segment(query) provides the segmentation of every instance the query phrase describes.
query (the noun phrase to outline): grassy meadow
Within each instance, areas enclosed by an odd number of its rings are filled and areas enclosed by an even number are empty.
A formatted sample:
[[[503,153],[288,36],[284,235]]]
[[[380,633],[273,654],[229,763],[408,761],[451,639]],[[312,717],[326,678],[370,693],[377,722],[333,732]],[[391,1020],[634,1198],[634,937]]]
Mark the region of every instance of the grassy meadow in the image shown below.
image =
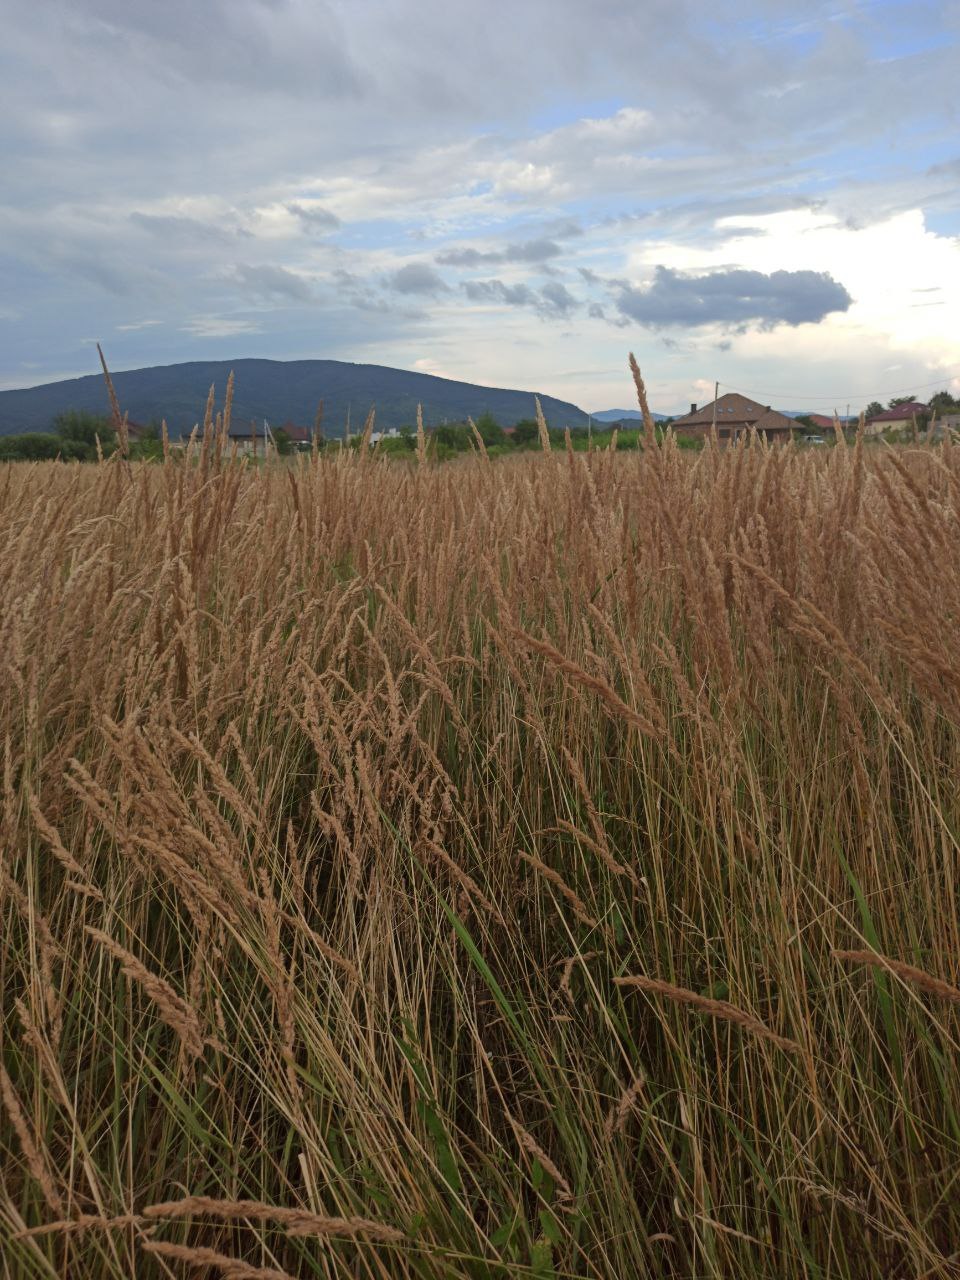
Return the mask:
[[[950,445],[811,451],[754,444],[686,453],[651,436],[647,449],[403,463],[347,451],[256,466],[223,457],[214,440],[160,463],[13,463],[0,468],[0,1275],[11,1278],[246,1277],[400,1278],[932,1278],[960,1276],[960,901],[960,448]]]

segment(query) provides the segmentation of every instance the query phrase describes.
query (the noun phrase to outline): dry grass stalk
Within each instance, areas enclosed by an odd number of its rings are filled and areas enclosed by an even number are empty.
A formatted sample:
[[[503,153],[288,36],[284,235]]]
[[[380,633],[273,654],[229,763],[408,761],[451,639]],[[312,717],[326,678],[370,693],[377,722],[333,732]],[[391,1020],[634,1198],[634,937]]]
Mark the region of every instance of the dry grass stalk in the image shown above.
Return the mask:
[[[121,413],[120,407],[113,382],[107,366],[103,352],[98,341],[97,350],[107,388],[114,426],[117,433],[120,452],[122,457],[127,457],[129,453],[129,441],[126,418]]]
[[[490,461],[484,440],[472,418],[468,415],[468,424],[472,432],[477,447],[480,454],[486,462]]]
[[[916,967],[869,950],[833,950],[832,955],[838,961],[862,964],[892,972],[904,981],[917,987],[926,993],[954,1004],[960,1005],[960,989]]]
[[[32,1177],[41,1190],[50,1209],[62,1218],[64,1214],[63,1202],[22,1108],[11,1080],[4,1066],[0,1062],[0,1097],[13,1129],[16,1134],[26,1163]]]
[[[418,466],[422,468],[425,464],[426,460],[426,445],[424,428],[422,404],[418,402],[416,414],[416,446]]]
[[[548,429],[539,398],[540,397],[534,396],[535,404],[536,419],[538,427],[539,440],[543,453],[549,453],[551,448]]]
[[[188,1246],[150,1240],[140,1244],[144,1252],[174,1261],[181,1262],[194,1269],[211,1268],[228,1280],[296,1280],[289,1273],[281,1270],[256,1266],[228,1256],[206,1247]]]
[[[557,888],[571,905],[576,916],[589,928],[594,929],[598,928],[598,923],[593,917],[582,900],[566,882],[560,874],[534,855],[520,852],[519,857],[530,865],[541,875]]]
[[[676,1003],[684,1004],[712,1017],[733,1023],[759,1038],[767,1041],[792,1054],[803,1054],[803,1048],[796,1042],[773,1032],[763,1022],[728,1002],[704,997],[695,992],[664,981],[643,976],[628,976],[614,979],[615,984],[623,988],[634,988],[664,997]]]
[[[45,818],[35,795],[30,791],[27,795],[28,804],[34,823],[57,860],[69,874],[86,884],[87,878],[85,870],[64,846],[58,832]],[[97,897],[102,897],[99,891],[88,885],[88,892]]]
[[[402,1232],[385,1224],[360,1217],[340,1217],[319,1215],[300,1209],[274,1205],[252,1200],[230,1200],[199,1196],[189,1196],[180,1200],[161,1202],[145,1207],[143,1217],[149,1220],[203,1216],[226,1220],[239,1218],[253,1221],[278,1223],[290,1234],[300,1236],[312,1235],[367,1239],[385,1243],[400,1243],[406,1238]]]
[[[63,1235],[81,1234],[89,1231],[127,1229],[132,1226],[140,1226],[146,1221],[142,1216],[135,1214],[124,1214],[111,1217],[86,1214],[71,1218],[62,1219],[15,1232],[14,1239],[26,1239],[50,1234]]]
[[[311,459],[315,465],[319,457],[320,447],[323,437],[323,433],[322,426],[323,422],[324,404],[323,399],[320,399],[316,411],[311,439]]]
[[[425,838],[424,845],[434,857],[446,866],[457,882],[465,889],[469,896],[494,918],[502,920],[501,914],[494,903],[483,892],[472,877],[460,867],[452,857],[435,841]]]
[[[360,441],[360,456],[364,459],[369,456],[370,444],[375,421],[375,406],[372,405],[366,417]]]
[[[574,1198],[572,1188],[555,1163],[533,1136],[507,1112],[507,1118],[522,1149],[537,1160],[552,1180],[556,1189],[558,1202],[571,1202]]]
[[[576,683],[597,693],[601,699],[615,715],[638,728],[641,732],[651,737],[659,737],[657,728],[651,720],[630,708],[609,684],[600,677],[593,676],[577,663],[565,657],[547,640],[539,640],[518,629],[511,629],[516,640],[525,647],[543,656],[560,671],[572,677]]]
[[[108,934],[91,926],[86,926],[84,931],[118,960],[124,973],[139,984],[156,1006],[163,1021],[179,1035],[185,1051],[190,1058],[199,1058],[203,1052],[204,1042],[197,1014],[187,1003],[165,980],[153,973],[128,951],[113,940]]]
[[[646,1085],[646,1076],[641,1071],[623,1091],[619,1100],[608,1116],[605,1127],[605,1134],[608,1142],[617,1134],[620,1133],[643,1093]]]
[[[573,999],[571,988],[573,971],[577,964],[584,964],[597,956],[596,950],[581,954],[579,953],[569,957],[564,962],[562,976],[558,987],[559,993],[569,1000]]]
[[[645,386],[639,366],[632,351],[629,355],[629,365],[635,386],[644,427],[645,438],[647,447],[653,449],[656,445],[656,427],[648,403]]]
[[[225,443],[229,437],[232,415],[232,406],[234,394],[234,372],[231,368],[227,381],[222,419],[222,435]]]

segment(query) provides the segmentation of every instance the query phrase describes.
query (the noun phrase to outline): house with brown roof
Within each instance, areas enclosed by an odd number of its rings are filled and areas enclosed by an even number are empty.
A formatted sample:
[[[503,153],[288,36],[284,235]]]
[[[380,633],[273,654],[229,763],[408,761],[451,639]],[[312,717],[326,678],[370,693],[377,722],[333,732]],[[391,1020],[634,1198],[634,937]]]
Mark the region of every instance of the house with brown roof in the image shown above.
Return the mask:
[[[732,441],[754,430],[768,440],[788,441],[797,424],[785,415],[737,393],[727,393],[700,408],[694,403],[689,414],[674,419],[672,427],[675,432],[686,434],[709,435],[715,419],[718,438],[722,441]]]
[[[813,413],[815,414],[804,415],[806,423],[818,431],[823,432],[834,431],[835,427],[835,420],[833,416]],[[844,419],[841,419],[841,425]]]
[[[928,405],[915,401],[905,401],[870,419],[866,425],[865,432],[869,435],[877,435],[890,430],[912,429],[915,421],[921,419],[925,422],[930,412]]]
[[[305,426],[299,426],[288,420],[278,429],[283,431],[291,443],[300,450],[308,448],[312,441],[312,430]]]
[[[298,450],[309,449],[312,439],[311,428],[296,425],[289,421],[285,422],[281,427],[270,428],[266,421],[258,425],[252,421],[247,425],[237,422],[231,423],[228,438],[236,447],[239,454],[264,454],[275,446],[274,432],[282,431],[294,448]]]

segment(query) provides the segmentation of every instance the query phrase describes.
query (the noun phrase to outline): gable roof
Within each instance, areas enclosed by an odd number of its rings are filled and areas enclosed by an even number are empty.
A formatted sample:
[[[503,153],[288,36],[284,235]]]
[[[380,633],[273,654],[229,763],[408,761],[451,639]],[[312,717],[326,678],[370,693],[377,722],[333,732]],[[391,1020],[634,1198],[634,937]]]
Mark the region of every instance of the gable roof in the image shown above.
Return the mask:
[[[231,423],[229,434],[229,440],[250,440],[255,436],[258,441],[264,440],[266,434],[262,423]],[[288,422],[280,426],[271,427],[272,432],[282,430],[291,442],[298,443],[310,442],[311,434],[309,428],[295,425]]]
[[[869,419],[871,423],[909,420],[916,414],[928,413],[929,409],[928,405],[915,401],[907,401]]]
[[[765,430],[789,430],[795,427],[793,420],[766,405],[762,405],[738,393],[727,393],[703,407],[674,420],[673,429],[701,428],[708,429],[712,426],[714,414],[714,403],[716,407],[716,421],[718,429],[733,426],[742,428],[758,426]]]
[[[290,422],[285,422],[278,430],[282,430],[287,436],[290,441],[294,443],[308,443],[311,438],[311,433],[309,428],[302,426],[297,426]]]

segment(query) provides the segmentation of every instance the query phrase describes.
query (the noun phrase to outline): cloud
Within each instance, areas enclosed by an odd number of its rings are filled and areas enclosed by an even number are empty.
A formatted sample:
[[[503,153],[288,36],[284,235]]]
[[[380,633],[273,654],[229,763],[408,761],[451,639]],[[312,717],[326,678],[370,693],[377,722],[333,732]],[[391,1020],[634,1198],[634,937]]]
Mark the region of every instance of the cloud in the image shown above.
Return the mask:
[[[260,328],[253,320],[213,315],[202,315],[191,318],[183,327],[183,331],[194,337],[204,339],[214,339],[262,332]]]
[[[570,293],[562,283],[556,282],[551,282],[542,287],[539,292],[541,303],[541,309],[548,314],[556,316],[567,316],[579,306],[577,299]]]
[[[448,291],[448,287],[441,277],[429,264],[413,262],[406,265],[395,272],[388,278],[388,287],[400,294],[418,296],[434,296]]]
[[[508,285],[498,279],[479,281],[466,281],[461,284],[461,288],[470,301],[481,303],[499,303],[511,306],[521,306],[535,304],[536,298],[534,292],[526,284]]]
[[[718,270],[702,275],[686,274],[667,267],[657,266],[652,284],[644,288],[623,287],[615,299],[620,312],[630,319],[650,328],[673,326],[690,327],[712,324],[771,327],[781,324],[793,326],[820,321],[831,312],[846,311],[853,301],[846,288],[828,273],[807,270],[763,272],[743,269]]]
[[[314,299],[314,292],[310,284],[299,275],[283,267],[271,265],[237,265],[230,275],[248,292],[263,299],[293,302],[308,302]]]
[[[167,243],[176,242],[180,244],[201,243],[228,239],[232,233],[220,226],[210,224],[189,216],[144,214],[138,210],[130,214],[130,222]]]
[[[339,228],[342,224],[341,219],[328,209],[317,204],[307,205],[297,202],[286,204],[287,211],[295,216],[300,220],[304,231],[315,232],[330,232]]]
[[[553,240],[544,236],[533,240],[508,244],[502,250],[483,251],[470,247],[451,249],[437,255],[436,260],[439,264],[467,267],[472,267],[494,263],[518,263],[533,264],[545,262],[560,255],[563,249]]]
[[[511,307],[533,307],[543,318],[560,318],[568,316],[579,306],[578,300],[559,282],[551,282],[538,289],[533,289],[525,283],[508,284],[498,279],[477,281],[463,281],[460,287],[469,300],[476,303],[498,304]]]

